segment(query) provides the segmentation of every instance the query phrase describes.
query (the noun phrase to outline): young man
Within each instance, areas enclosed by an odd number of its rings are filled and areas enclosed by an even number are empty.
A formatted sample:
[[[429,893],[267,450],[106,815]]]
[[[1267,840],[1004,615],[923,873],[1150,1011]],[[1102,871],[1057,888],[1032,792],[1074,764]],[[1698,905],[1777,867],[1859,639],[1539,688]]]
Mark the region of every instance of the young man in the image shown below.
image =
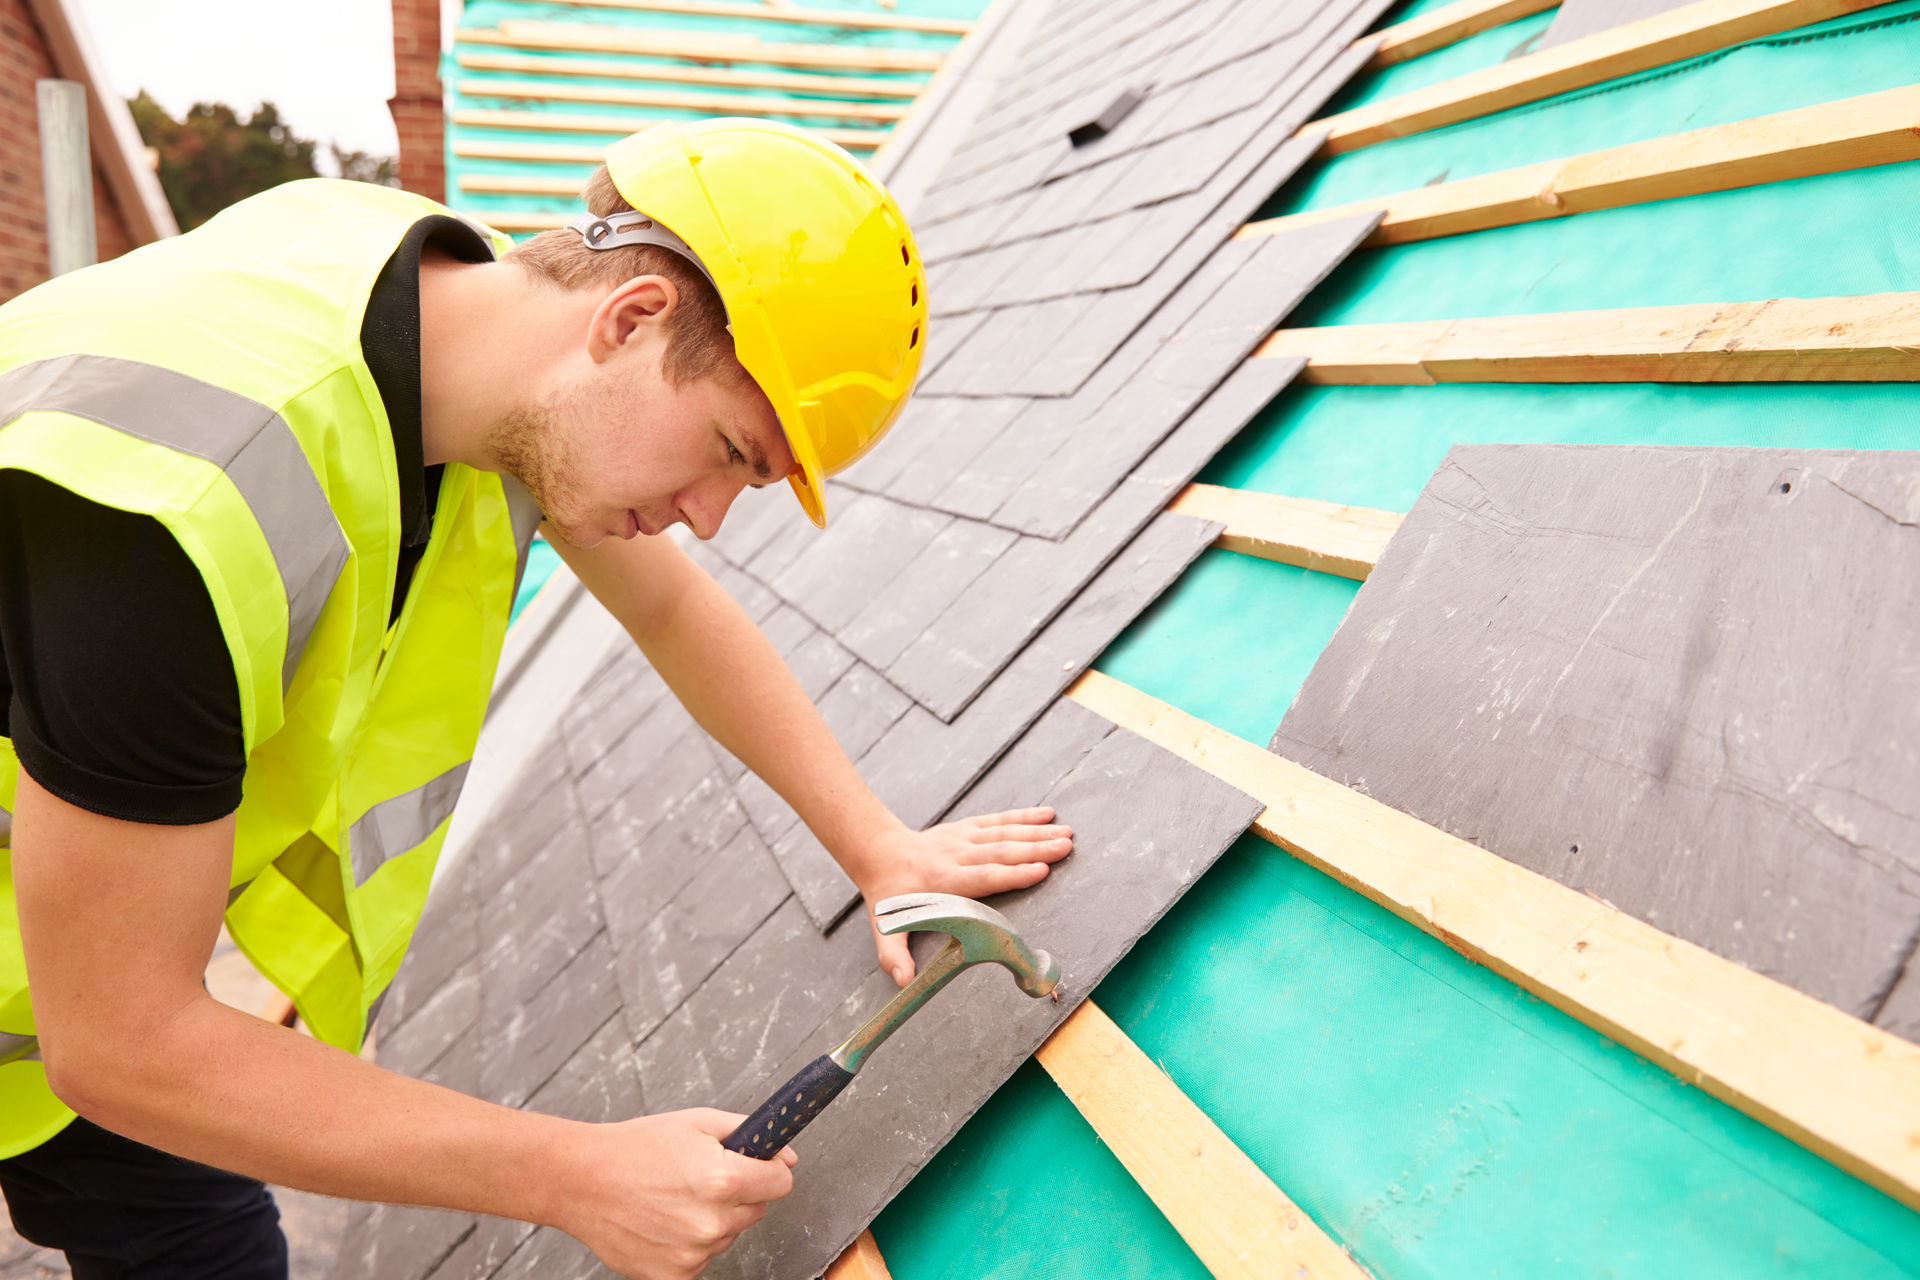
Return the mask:
[[[623,1276],[691,1276],[790,1188],[793,1153],[763,1164],[719,1148],[738,1116],[695,1110],[594,1127],[510,1110],[376,1069],[354,1055],[411,934],[478,729],[527,540],[537,520],[706,729],[787,799],[872,901],[916,888],[981,895],[1036,883],[1072,842],[1042,809],[909,832],[867,790],[769,644],[728,596],[659,532],[678,522],[709,538],[742,488],[787,480],[818,524],[822,478],[880,438],[910,391],[925,331],[925,283],[904,218],[849,157],[795,129],[741,120],[656,128],[616,146],[586,194],[593,215],[494,261],[503,246],[429,201],[354,183],[299,182],[240,204],[188,235],[51,283],[0,308],[0,645],[11,690],[0,799],[12,815],[0,960],[0,1182],[21,1235],[68,1252],[77,1277],[284,1276],[285,1250],[262,1179],[342,1197],[455,1208],[549,1224],[576,1236]],[[312,1039],[216,1004],[199,981],[223,919],[241,948],[297,1003]],[[880,962],[902,983],[913,970],[902,940],[880,939]]]

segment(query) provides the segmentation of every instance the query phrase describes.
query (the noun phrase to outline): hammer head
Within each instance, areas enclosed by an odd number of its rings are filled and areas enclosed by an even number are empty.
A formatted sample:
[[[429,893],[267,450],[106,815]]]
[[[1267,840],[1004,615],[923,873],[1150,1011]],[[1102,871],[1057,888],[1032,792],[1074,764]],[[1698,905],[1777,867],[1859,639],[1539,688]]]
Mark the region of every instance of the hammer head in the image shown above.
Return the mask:
[[[875,904],[874,912],[880,931],[887,935],[925,930],[949,935],[962,949],[964,966],[985,962],[998,963],[1012,972],[1020,989],[1032,997],[1051,995],[1060,980],[1059,968],[1046,951],[1031,949],[1010,921],[992,908],[961,896],[933,893],[917,893],[892,897]]]

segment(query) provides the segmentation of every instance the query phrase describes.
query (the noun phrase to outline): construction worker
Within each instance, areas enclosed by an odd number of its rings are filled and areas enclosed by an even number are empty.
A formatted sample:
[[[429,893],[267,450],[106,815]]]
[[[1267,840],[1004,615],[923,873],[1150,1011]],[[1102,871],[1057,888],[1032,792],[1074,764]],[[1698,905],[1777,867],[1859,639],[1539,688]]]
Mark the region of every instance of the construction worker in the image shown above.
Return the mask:
[[[1071,833],[1037,809],[910,832],[871,795],[765,637],[662,531],[679,522],[710,538],[741,489],[787,481],[815,524],[824,524],[823,479],[881,438],[911,391],[925,338],[926,283],[907,224],[890,197],[848,155],[802,131],[764,122],[717,120],[651,129],[615,145],[585,194],[591,215],[516,248],[426,199],[371,185],[307,180],[241,202],[193,232],[40,286],[0,309],[0,646],[10,690],[0,789],[12,836],[0,863],[0,1180],[19,1234],[67,1253],[76,1277],[285,1276],[286,1248],[263,1180],[343,1198],[445,1207],[556,1226],[625,1276],[692,1276],[790,1187],[794,1154],[759,1163],[718,1146],[740,1117],[703,1109],[593,1126],[507,1109],[377,1069],[356,1054],[411,936],[478,731],[529,539],[540,526],[708,732],[790,801],[871,902],[912,889],[981,895],[1034,884],[1071,848]],[[311,1038],[215,1003],[201,981],[222,920],[238,946],[296,1005]],[[881,964],[900,982],[913,972],[903,940],[876,938]]]

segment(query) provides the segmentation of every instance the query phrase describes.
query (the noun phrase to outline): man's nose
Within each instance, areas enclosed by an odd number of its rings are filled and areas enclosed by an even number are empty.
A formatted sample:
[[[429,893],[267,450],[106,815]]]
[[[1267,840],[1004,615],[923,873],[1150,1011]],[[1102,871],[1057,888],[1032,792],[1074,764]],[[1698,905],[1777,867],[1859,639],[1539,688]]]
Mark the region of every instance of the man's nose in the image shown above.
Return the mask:
[[[711,539],[718,531],[733,502],[745,486],[744,482],[726,477],[715,477],[710,483],[700,486],[682,506],[694,535],[703,541]]]

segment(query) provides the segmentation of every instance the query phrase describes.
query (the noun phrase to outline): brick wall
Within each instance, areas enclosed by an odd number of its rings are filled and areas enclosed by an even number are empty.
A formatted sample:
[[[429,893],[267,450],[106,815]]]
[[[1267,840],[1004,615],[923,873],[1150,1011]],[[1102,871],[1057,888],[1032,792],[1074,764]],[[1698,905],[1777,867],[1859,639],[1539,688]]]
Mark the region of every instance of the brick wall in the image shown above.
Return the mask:
[[[24,0],[0,0],[0,302],[47,279],[48,262],[35,81],[56,75],[45,41]],[[133,243],[118,208],[95,165],[94,194],[98,254],[101,261],[127,252]]]
[[[438,74],[440,51],[440,0],[392,0],[396,94],[389,102],[399,138],[398,172],[404,190],[444,201],[445,190],[443,89]]]

